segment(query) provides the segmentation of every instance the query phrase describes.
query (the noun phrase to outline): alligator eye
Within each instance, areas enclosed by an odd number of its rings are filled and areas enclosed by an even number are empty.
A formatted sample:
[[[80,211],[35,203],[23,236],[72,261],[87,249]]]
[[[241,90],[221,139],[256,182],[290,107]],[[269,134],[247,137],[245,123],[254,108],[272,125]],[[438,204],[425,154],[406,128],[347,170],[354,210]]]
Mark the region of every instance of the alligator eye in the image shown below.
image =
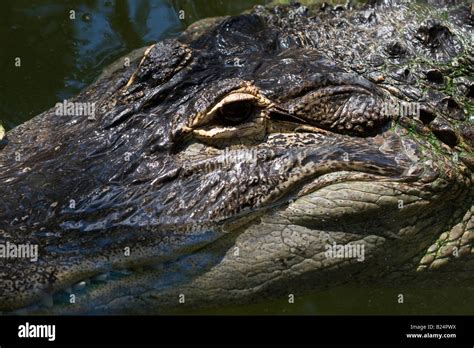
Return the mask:
[[[251,90],[251,93],[237,91],[228,95],[216,104],[206,114],[200,114],[192,121],[193,135],[197,138],[206,141],[215,141],[218,139],[233,139],[235,140],[250,137],[254,139],[264,136],[266,128],[265,123],[265,118],[261,111],[272,104],[268,99],[258,94],[255,90]]]
[[[218,111],[217,119],[224,125],[236,125],[244,123],[249,120],[253,113],[255,109],[255,105],[252,101],[248,100],[246,101],[237,101],[225,104]]]

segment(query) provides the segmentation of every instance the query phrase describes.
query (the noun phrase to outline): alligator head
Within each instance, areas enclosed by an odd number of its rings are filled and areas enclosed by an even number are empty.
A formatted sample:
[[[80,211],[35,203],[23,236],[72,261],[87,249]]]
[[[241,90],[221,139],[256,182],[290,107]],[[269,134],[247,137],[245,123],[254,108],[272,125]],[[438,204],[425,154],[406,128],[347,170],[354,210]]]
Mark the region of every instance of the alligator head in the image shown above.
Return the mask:
[[[217,20],[205,27],[188,29],[181,37],[152,44],[138,59],[98,80],[75,98],[57,106],[7,133],[8,142],[0,152],[0,242],[38,247],[38,259],[6,258],[0,260],[0,310],[49,313],[90,313],[157,312],[172,308],[185,299],[187,305],[206,306],[256,301],[263,296],[276,296],[344,283],[380,279],[402,282],[409,278],[434,279],[438,268],[452,268],[459,279],[473,276],[472,163],[472,127],[463,110],[472,110],[472,19],[466,6],[440,10],[420,5],[344,10],[338,8],[308,9],[297,5],[272,8],[257,7],[249,14]],[[81,102],[90,104],[88,116],[76,111]]]

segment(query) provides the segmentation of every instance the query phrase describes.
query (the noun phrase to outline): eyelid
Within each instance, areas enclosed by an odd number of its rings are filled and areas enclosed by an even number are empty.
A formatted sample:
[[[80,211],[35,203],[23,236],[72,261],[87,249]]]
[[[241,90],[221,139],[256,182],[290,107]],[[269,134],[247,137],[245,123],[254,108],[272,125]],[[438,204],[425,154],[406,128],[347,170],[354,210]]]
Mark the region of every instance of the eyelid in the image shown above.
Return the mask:
[[[211,121],[219,110],[225,105],[231,103],[242,101],[256,101],[257,99],[256,97],[250,94],[246,93],[235,92],[230,94],[226,96],[215,105],[213,106],[211,110],[204,114],[198,116],[193,122],[192,127],[205,125]]]
[[[192,123],[191,127],[201,126],[206,124],[210,122],[221,108],[227,104],[243,101],[252,101],[256,107],[267,107],[273,104],[268,99],[260,95],[256,95],[246,92],[236,91],[226,96],[215,105],[213,106],[211,110],[204,114],[201,114],[196,117]]]
[[[228,104],[240,101],[258,101],[256,97],[252,95],[244,93],[233,93],[227,96],[214,106],[208,113],[208,115],[213,115],[221,108],[225,105]]]

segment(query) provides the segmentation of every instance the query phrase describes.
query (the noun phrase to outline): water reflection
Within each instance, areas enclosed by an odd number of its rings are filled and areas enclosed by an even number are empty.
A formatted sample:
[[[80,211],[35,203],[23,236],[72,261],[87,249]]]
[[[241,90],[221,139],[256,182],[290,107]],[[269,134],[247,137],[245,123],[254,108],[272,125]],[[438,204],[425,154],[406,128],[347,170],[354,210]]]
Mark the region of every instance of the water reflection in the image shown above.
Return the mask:
[[[91,0],[75,1],[45,0],[40,3],[33,3],[29,0],[8,0],[3,2],[0,14],[0,66],[2,70],[2,78],[0,82],[0,121],[9,129],[27,120],[50,107],[60,100],[66,99],[76,94],[95,79],[103,68],[121,56],[137,48],[150,44],[166,37],[175,36],[196,20],[207,17],[237,14],[255,5],[270,2],[266,0],[215,1],[199,0],[127,0],[107,1]],[[21,67],[15,67],[15,58],[21,58]]]

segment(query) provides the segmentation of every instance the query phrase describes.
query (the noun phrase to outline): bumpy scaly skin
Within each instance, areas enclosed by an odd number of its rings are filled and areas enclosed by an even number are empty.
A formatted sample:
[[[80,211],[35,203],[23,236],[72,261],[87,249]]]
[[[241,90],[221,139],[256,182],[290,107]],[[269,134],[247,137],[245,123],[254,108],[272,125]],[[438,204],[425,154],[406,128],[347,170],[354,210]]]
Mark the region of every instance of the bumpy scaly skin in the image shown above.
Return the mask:
[[[83,117],[59,117],[51,109],[8,133],[8,143],[0,153],[0,241],[39,244],[40,258],[36,264],[25,260],[2,260],[0,266],[0,309],[42,313],[144,313],[164,311],[177,305],[178,294],[185,294],[188,306],[207,306],[258,301],[264,297],[348,283],[382,281],[436,284],[446,268],[454,281],[472,280],[474,236],[472,210],[473,129],[468,117],[472,109],[472,14],[465,4],[450,8],[407,4],[356,9],[283,6],[272,8],[256,7],[251,13],[194,26],[177,39],[167,40],[152,46],[128,68],[113,69],[72,101],[96,103],[98,112],[95,122]],[[326,257],[326,245],[364,245],[364,261]],[[61,300],[61,291],[86,278],[93,282],[85,291],[77,291],[78,300],[73,305]],[[404,102],[419,106],[419,115],[396,115],[386,107]]]

